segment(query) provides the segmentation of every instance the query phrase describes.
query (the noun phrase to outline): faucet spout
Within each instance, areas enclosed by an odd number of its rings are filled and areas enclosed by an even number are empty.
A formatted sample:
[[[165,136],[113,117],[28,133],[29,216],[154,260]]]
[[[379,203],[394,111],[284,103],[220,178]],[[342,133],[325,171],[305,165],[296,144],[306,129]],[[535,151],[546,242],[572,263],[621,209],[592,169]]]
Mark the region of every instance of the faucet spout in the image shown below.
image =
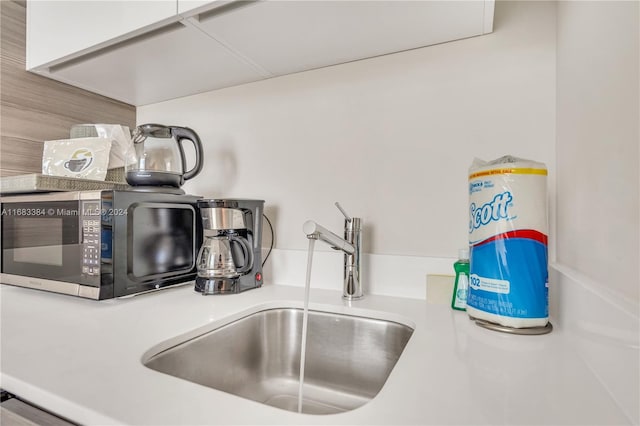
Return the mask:
[[[337,235],[311,220],[307,220],[303,225],[303,231],[307,236],[307,238],[312,238],[321,240],[330,245],[333,249],[340,250],[350,255],[355,253],[355,247],[351,244]]]
[[[303,225],[303,232],[308,236],[306,238],[322,240],[333,248],[344,252],[344,268],[343,299],[349,301],[360,300],[363,296],[363,291],[360,262],[361,256],[361,218],[350,218],[345,213],[345,229],[344,238],[340,237],[322,226],[311,220],[306,221]]]

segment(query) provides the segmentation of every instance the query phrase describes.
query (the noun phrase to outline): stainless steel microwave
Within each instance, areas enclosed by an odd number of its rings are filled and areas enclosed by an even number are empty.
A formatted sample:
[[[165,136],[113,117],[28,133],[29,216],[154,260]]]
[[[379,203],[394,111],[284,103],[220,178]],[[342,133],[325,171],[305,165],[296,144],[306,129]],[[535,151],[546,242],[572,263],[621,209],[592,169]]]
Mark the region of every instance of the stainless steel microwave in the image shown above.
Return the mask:
[[[0,198],[2,239],[2,260],[0,283],[73,295],[98,300],[135,294],[193,280],[196,274],[196,258],[202,239],[202,231],[196,205],[197,196],[150,192],[105,190],[15,195]]]

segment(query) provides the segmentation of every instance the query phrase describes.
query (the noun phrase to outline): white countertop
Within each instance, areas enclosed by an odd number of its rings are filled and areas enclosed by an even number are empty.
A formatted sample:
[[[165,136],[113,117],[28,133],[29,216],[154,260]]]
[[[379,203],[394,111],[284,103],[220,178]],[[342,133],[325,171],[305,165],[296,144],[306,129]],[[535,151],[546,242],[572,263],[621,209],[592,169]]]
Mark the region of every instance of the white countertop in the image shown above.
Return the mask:
[[[153,371],[142,365],[141,359],[148,350],[166,340],[257,307],[302,306],[304,288],[274,285],[232,296],[202,296],[193,292],[191,285],[125,299],[94,301],[3,285],[0,289],[1,305],[1,387],[26,399],[82,424],[393,424],[620,424],[628,422],[609,394],[571,347],[559,328],[544,336],[517,336],[482,329],[469,320],[464,312],[452,311],[449,306],[428,304],[423,300],[368,295],[365,299],[349,306],[341,300],[341,292],[311,289],[311,308],[400,321],[413,326],[415,331],[382,390],[372,401],[350,412],[322,416],[299,414],[268,406]]]

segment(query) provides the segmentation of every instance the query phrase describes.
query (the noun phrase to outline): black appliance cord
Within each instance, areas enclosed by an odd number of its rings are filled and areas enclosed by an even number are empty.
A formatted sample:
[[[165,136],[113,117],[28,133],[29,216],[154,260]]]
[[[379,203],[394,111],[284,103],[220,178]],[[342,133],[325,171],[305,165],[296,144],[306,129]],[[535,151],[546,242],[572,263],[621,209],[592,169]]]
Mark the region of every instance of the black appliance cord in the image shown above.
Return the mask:
[[[274,234],[274,230],[271,222],[268,217],[264,214],[263,213],[264,220],[265,218],[269,226],[271,233],[271,242],[269,250],[262,263],[263,268],[265,264],[272,251],[274,244],[275,235]]]

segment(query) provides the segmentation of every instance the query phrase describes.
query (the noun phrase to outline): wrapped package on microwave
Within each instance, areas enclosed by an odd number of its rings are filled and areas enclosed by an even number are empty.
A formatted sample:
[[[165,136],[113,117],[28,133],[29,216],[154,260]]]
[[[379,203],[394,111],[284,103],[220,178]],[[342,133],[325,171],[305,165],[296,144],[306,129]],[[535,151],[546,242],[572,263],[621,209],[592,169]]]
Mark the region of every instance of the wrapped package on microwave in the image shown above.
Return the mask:
[[[45,141],[43,150],[42,173],[46,175],[98,180],[104,181],[107,173],[111,147],[111,142],[108,138],[92,137],[84,138],[68,139]]]
[[[490,162],[475,159],[469,170],[469,214],[470,280],[467,301],[467,312],[471,317],[514,328],[542,327],[548,324],[548,266],[547,181],[547,168],[543,163],[506,156]]]
[[[71,139],[77,138],[98,137],[107,139],[111,142],[111,147],[109,155],[108,169],[120,168],[125,166],[125,155],[132,148],[133,144],[129,127],[115,124],[78,124],[71,127],[70,134]]]

